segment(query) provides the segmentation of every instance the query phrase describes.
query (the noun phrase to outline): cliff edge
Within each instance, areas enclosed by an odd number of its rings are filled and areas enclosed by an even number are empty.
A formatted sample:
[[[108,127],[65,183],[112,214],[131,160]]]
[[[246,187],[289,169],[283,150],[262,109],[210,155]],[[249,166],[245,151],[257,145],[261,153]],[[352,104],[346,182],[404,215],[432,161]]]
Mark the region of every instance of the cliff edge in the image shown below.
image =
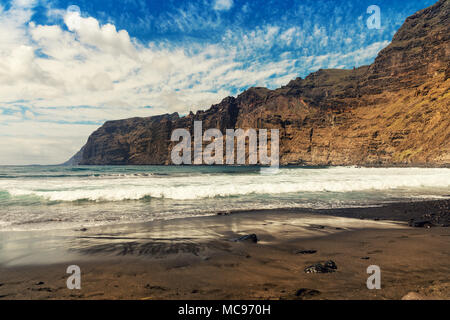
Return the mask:
[[[441,0],[432,6],[420,11],[408,18],[394,37],[392,43],[380,52],[372,65],[350,70],[320,70],[311,74],[304,79],[298,78],[278,89],[250,88],[235,98],[230,96],[207,110],[181,117],[176,113],[146,118],[136,118],[107,122],[90,136],[87,143],[71,161],[72,165],[170,165],[170,153],[173,145],[170,141],[172,131],[177,128],[186,128],[193,131],[193,121],[203,121],[203,128],[233,129],[240,128],[275,128],[280,130],[280,164],[317,165],[406,165],[449,166],[450,159],[450,0]]]

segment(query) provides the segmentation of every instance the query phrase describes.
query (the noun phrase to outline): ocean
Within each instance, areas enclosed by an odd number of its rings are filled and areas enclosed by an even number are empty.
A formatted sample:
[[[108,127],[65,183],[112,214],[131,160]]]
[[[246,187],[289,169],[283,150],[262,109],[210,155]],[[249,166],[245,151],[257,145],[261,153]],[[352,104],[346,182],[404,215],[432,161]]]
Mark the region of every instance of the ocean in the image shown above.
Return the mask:
[[[385,203],[408,200],[450,199],[450,168],[374,168],[336,167],[282,168],[275,174],[265,174],[257,167],[227,167],[213,166],[191,167],[157,166],[85,166],[75,167],[53,166],[1,166],[0,171],[0,231],[50,230],[151,221],[157,219],[172,219],[196,216],[215,215],[219,212],[246,210],[286,208],[332,208],[376,206]]]

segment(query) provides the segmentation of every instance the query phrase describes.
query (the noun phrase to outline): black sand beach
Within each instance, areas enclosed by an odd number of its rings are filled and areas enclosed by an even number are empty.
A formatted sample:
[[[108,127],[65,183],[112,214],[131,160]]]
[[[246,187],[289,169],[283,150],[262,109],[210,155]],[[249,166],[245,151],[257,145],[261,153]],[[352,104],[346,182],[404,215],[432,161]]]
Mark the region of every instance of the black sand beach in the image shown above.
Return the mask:
[[[326,210],[270,210],[224,214],[207,217],[155,221],[143,224],[107,226],[89,229],[55,231],[51,232],[1,232],[0,298],[5,299],[400,299],[406,296],[410,299],[450,299],[450,293],[450,230],[448,226],[450,200],[409,203],[395,203],[379,207]],[[74,264],[82,269],[82,290],[70,290],[66,288],[67,267]],[[382,290],[367,290],[367,267],[371,265],[379,265],[382,273]],[[304,273],[306,267],[330,260],[338,266],[336,272],[320,274]],[[234,241],[242,235],[256,234],[259,241]]]

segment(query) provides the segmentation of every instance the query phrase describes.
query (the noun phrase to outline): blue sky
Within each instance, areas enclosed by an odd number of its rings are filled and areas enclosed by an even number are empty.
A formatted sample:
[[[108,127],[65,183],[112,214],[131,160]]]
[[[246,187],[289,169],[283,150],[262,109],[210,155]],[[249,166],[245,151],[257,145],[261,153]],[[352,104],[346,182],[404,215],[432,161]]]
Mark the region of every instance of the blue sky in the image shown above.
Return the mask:
[[[406,18],[415,12],[433,4],[435,0],[345,1],[310,0],[264,1],[227,0],[175,1],[129,0],[119,1],[14,0],[0,2],[0,150],[0,164],[60,163],[66,160],[84,144],[89,134],[107,120],[175,112],[182,114],[206,108],[227,96],[236,94],[252,86],[264,86],[274,89],[299,76],[303,77],[321,68],[349,68],[372,63],[378,52],[387,45]],[[381,14],[381,29],[369,29],[366,22],[370,15],[366,9],[372,5],[379,6]]]

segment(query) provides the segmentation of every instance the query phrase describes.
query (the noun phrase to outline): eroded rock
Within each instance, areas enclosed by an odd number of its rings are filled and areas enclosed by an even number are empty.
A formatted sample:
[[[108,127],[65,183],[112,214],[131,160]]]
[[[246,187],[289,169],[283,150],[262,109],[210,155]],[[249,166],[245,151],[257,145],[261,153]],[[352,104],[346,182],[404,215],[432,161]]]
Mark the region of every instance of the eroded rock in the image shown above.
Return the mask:
[[[245,235],[234,240],[236,242],[248,242],[257,243],[259,241],[257,235],[255,234],[248,234],[250,235]]]
[[[330,260],[324,263],[318,263],[316,264],[305,268],[304,271],[306,273],[329,273],[336,272],[337,268],[338,269],[336,264],[334,261]]]
[[[172,163],[170,153],[175,144],[170,141],[172,131],[181,127],[192,132],[195,121],[202,121],[204,131],[213,127],[224,133],[226,129],[251,128],[280,130],[280,164],[311,165],[448,165],[449,151],[445,146],[450,126],[450,117],[443,116],[448,114],[448,85],[450,32],[448,23],[449,1],[439,1],[435,4],[409,17],[398,31],[390,44],[380,52],[372,65],[346,70],[319,70],[303,78],[298,78],[275,90],[264,88],[250,88],[236,97],[228,97],[208,109],[182,117],[177,113],[144,118],[135,118],[107,122],[90,136],[87,143],[75,157],[71,159],[70,164],[95,165],[167,165]],[[427,127],[423,123],[433,123]]]
[[[317,250],[301,250],[294,252],[297,254],[308,255],[317,253]]]
[[[417,228],[427,228],[427,229],[432,227],[435,225],[430,221],[428,220],[416,221],[412,219],[409,223],[409,226]]]
[[[313,289],[301,288],[296,292],[295,296],[299,298],[300,299],[305,299],[315,297],[321,294],[321,292],[317,290]]]

